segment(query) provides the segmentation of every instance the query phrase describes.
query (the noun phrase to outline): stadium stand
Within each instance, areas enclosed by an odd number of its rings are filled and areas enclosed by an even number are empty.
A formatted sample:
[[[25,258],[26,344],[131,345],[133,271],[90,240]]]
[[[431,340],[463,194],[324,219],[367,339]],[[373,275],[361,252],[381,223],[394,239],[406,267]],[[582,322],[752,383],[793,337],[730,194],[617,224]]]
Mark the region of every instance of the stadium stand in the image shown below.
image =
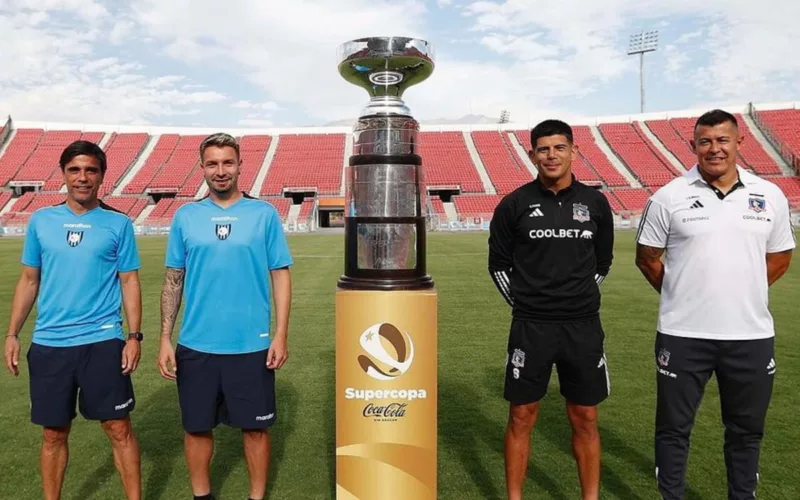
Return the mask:
[[[508,142],[504,135],[495,131],[476,131],[471,134],[473,141],[495,189],[498,194],[507,194],[523,184],[532,181],[533,177]]]
[[[180,136],[177,134],[169,134],[160,136],[155,147],[148,157],[145,163],[123,190],[123,194],[144,194],[146,188],[168,161],[180,141]]]
[[[145,189],[151,192],[172,192],[177,193],[183,185],[193,191],[192,196],[199,188],[202,177],[192,176],[191,180],[195,183],[188,183],[190,173],[196,173],[199,169],[199,147],[205,136],[199,135],[191,135],[187,136],[180,136],[177,143],[168,160],[152,178]]]
[[[7,205],[12,198],[13,194],[11,191],[0,191],[0,212]]]
[[[260,196],[282,196],[285,189],[313,189],[320,194],[339,195],[344,161],[345,134],[307,134],[280,136],[275,156],[268,171]]]
[[[255,181],[263,163],[272,140],[272,137],[268,135],[248,135],[240,138],[240,152],[242,164],[239,182],[240,188],[246,192],[250,192],[253,188]]]
[[[44,133],[43,129],[34,129],[24,130],[17,130],[10,142],[7,149],[0,158],[0,187],[5,186],[17,173],[26,162],[39,143]]]
[[[446,214],[442,200],[437,196],[430,196],[430,201],[432,213],[440,217],[446,216]]]
[[[114,188],[133,164],[141,153],[148,139],[148,134],[142,133],[123,133],[121,134],[113,133],[105,147],[107,158],[107,170],[100,193],[101,198],[111,193]]]
[[[614,152],[643,185],[658,188],[669,182],[677,174],[668,162],[656,155],[653,150],[638,133],[631,123],[606,123],[599,125],[600,132]]]
[[[681,163],[687,169],[692,167],[696,162],[696,157],[688,141],[682,137],[668,120],[651,120],[644,123],[649,128],[657,138]]]
[[[83,131],[79,125],[56,130],[42,123],[16,124],[10,119],[0,129],[0,210],[8,206],[0,219],[0,227],[23,226],[36,209],[64,201],[62,173],[58,167],[58,155],[69,142],[81,138],[102,144],[108,155],[108,170],[100,195],[111,206],[127,214],[142,227],[167,227],[177,208],[203,194],[203,173],[198,161],[198,147],[205,134],[189,128],[106,130],[96,127]],[[696,162],[689,143],[696,119],[702,111],[688,111],[605,120],[598,119],[572,125],[580,154],[573,168],[578,179],[603,191],[615,213],[624,219],[641,212],[650,194]],[[459,222],[452,217],[487,220],[504,195],[534,178],[523,156],[530,149],[529,130],[514,124],[440,126],[419,132],[419,152],[423,156],[425,184],[429,191],[429,216],[441,222]],[[275,206],[285,224],[309,222],[316,217],[319,200],[325,200],[326,211],[341,205],[346,143],[351,138],[345,127],[321,127],[307,130],[241,130],[234,134],[240,139],[243,166],[239,186]],[[774,149],[796,171],[800,164],[800,112],[791,104],[760,110],[748,104],[735,111],[747,140],[738,158],[741,165],[779,185],[794,207],[800,212],[800,175],[787,175],[768,150]],[[473,162],[470,150],[473,144],[487,175]]]
[[[796,169],[800,168],[800,110],[794,109],[780,109],[774,110],[755,111],[754,116],[755,120],[767,137],[771,138],[774,144],[784,159]]]
[[[459,214],[467,216],[484,215],[492,213],[498,202],[502,199],[502,195],[472,195],[470,196],[458,196],[454,197],[454,204]]]
[[[134,220],[139,217],[139,216],[147,205],[148,201],[146,198],[129,196],[114,196],[112,197],[105,197],[104,202],[111,207],[121,212],[125,213]]]
[[[275,207],[279,214],[282,219],[286,219],[288,216],[291,204],[291,200],[287,198],[269,197],[262,197],[261,199],[269,203]]]
[[[420,144],[420,154],[423,159],[425,181],[428,187],[459,187],[462,193],[480,193],[485,192],[483,184],[473,163],[461,132],[421,132],[418,136]]]

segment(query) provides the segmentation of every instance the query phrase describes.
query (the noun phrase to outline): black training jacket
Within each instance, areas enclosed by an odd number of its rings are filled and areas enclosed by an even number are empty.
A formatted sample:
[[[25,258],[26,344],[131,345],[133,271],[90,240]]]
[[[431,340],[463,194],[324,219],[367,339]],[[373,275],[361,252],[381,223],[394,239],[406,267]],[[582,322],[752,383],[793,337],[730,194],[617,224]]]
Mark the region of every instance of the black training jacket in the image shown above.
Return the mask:
[[[490,226],[488,269],[495,285],[512,308],[512,315],[516,318],[545,322],[587,319],[598,317],[600,305],[600,284],[609,272],[613,257],[614,231],[612,211],[605,196],[600,192],[578,181],[573,177],[572,185],[556,194],[544,188],[537,179],[518,188],[504,197],[496,207]]]

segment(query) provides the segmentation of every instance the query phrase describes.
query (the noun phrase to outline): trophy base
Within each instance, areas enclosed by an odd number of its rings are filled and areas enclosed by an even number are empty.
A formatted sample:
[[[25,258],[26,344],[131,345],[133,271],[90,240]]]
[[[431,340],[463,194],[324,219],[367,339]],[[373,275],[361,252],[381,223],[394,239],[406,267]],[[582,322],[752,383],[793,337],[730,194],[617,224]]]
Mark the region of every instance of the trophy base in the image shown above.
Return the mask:
[[[434,284],[432,279],[426,272],[426,248],[425,217],[345,217],[345,269],[338,282],[339,288],[351,290],[378,290],[382,291],[403,290],[423,290],[433,288]]]
[[[357,278],[346,276],[341,276],[337,283],[338,288],[344,290],[386,291],[402,291],[425,290],[434,288],[434,283],[431,277],[426,275],[422,277],[402,278]]]
[[[438,291],[434,290],[389,292],[336,290],[335,297],[335,398],[336,500],[365,500],[370,499],[393,500],[435,500],[437,496],[438,337],[437,332]]]

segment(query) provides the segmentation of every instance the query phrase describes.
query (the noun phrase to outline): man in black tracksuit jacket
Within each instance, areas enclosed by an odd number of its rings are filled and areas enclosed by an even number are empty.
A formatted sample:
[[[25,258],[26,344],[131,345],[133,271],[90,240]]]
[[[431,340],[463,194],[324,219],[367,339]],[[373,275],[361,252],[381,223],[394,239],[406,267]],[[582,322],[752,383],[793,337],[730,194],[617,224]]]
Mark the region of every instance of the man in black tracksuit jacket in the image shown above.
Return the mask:
[[[509,500],[521,499],[529,449],[529,437],[538,413],[538,403],[546,393],[553,365],[557,367],[561,393],[566,398],[568,414],[573,430],[573,442],[584,499],[599,498],[600,445],[596,419],[596,406],[609,396],[610,386],[604,350],[604,334],[599,316],[600,300],[599,286],[609,271],[612,261],[614,238],[613,215],[607,200],[602,193],[576,180],[571,170],[572,161],[577,158],[577,147],[573,144],[571,128],[563,122],[548,119],[531,131],[531,158],[539,173],[536,180],[522,186],[503,198],[496,208],[490,226],[488,272],[500,292],[513,310],[507,353],[504,396],[511,404],[509,423],[506,432],[506,471]]]

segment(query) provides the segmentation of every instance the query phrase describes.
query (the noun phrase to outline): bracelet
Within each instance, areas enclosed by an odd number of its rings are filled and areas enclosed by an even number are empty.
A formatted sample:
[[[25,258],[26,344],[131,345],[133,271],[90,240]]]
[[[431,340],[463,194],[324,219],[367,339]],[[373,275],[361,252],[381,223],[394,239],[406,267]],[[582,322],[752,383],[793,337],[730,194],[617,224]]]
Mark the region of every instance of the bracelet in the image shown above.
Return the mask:
[[[19,334],[8,334],[7,333],[6,338],[12,337],[17,338],[19,338]]]

